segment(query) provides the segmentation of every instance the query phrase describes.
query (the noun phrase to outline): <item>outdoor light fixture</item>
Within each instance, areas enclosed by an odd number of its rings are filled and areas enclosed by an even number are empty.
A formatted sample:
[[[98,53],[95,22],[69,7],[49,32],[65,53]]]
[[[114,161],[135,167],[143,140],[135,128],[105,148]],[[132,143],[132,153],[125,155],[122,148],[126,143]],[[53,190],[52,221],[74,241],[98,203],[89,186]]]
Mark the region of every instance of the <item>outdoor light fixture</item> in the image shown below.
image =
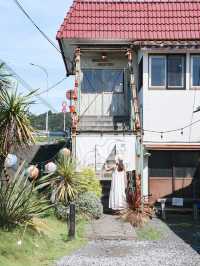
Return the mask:
[[[106,60],[107,59],[107,55],[104,53],[103,52],[101,56],[102,60]]]

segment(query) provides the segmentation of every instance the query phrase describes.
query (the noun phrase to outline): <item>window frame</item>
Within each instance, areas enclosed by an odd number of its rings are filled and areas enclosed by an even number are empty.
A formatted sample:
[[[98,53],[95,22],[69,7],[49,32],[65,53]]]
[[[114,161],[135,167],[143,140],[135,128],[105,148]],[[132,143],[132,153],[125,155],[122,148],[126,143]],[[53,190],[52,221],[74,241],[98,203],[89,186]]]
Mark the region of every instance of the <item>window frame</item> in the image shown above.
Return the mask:
[[[149,55],[149,65],[148,63],[149,67],[149,88],[152,89],[165,89],[167,84],[167,64],[166,55],[162,54],[153,54]],[[163,58],[164,56],[165,60],[165,85],[163,86],[153,86],[151,82],[151,78],[152,70],[151,72],[152,64],[152,59],[153,57],[160,58],[162,57]]]
[[[149,89],[156,90],[186,90],[186,54],[184,53],[169,53],[167,54],[149,54],[148,57],[149,57],[148,64],[149,84]],[[181,56],[183,59],[183,71],[182,76],[183,82],[183,86],[169,86],[168,83],[168,57],[173,55],[176,56]],[[165,86],[152,86],[151,81],[151,58],[153,57],[165,57]]]
[[[190,89],[200,89],[200,85],[198,86],[193,86],[193,57],[198,57],[196,56],[200,57],[200,56],[199,52],[198,54],[190,54]]]
[[[124,94],[125,92],[125,84],[126,82],[125,77],[125,73],[126,69],[122,68],[83,68],[81,69],[82,73],[86,70],[90,70],[94,71],[103,70],[118,71],[122,71],[123,73],[123,90],[119,92],[117,91],[105,91],[104,87],[103,89],[102,87],[100,91],[89,92],[92,94],[94,93],[95,94],[112,94],[110,93],[119,94]],[[82,84],[81,86],[81,93],[82,91]],[[85,92],[86,91],[82,92],[85,93]],[[82,79],[82,81],[81,84],[83,81]]]

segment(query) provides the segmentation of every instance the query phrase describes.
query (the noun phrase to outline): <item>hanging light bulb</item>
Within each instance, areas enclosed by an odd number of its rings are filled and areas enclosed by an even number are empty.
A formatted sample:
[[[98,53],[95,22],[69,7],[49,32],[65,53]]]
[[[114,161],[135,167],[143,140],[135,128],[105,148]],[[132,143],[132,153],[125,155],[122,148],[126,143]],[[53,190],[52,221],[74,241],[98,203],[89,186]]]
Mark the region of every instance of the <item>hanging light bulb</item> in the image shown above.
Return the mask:
[[[183,135],[184,131],[183,133],[183,129],[181,129],[181,135]]]

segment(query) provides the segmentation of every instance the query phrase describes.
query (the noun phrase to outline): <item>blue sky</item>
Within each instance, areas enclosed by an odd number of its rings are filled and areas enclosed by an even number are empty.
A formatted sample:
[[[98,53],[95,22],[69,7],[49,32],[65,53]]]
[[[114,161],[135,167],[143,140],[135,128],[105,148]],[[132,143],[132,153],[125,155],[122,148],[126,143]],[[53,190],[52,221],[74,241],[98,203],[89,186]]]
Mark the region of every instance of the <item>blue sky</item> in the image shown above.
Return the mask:
[[[66,74],[63,62],[61,56],[42,36],[33,26],[30,22],[18,8],[13,0],[0,0],[0,18],[1,32],[0,55],[0,59],[4,61],[27,82],[34,88],[40,88],[42,90],[46,89],[45,76],[43,72],[39,69],[30,65],[30,62],[45,67],[49,75],[49,85],[51,86],[63,78]],[[74,0],[61,0],[57,1],[53,0],[36,0],[32,1],[28,0],[19,0],[26,10],[31,16],[38,26],[57,44],[56,37],[56,33],[66,14],[73,1]],[[51,91],[48,96],[45,93],[42,97],[50,103],[57,111],[61,111],[61,105],[65,97],[66,88],[73,88],[73,78],[68,78],[60,85]],[[38,113],[45,112],[48,108],[38,101],[36,105],[32,107],[31,111]]]

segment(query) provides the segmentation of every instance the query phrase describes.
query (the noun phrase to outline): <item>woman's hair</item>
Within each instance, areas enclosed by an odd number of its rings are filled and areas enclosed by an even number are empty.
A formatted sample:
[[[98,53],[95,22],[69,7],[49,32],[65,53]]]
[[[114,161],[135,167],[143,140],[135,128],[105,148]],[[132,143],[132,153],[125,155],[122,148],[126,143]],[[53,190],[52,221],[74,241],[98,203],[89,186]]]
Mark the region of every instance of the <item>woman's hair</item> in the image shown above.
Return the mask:
[[[121,172],[124,171],[125,167],[124,168],[123,160],[118,160],[117,165],[117,171]]]

